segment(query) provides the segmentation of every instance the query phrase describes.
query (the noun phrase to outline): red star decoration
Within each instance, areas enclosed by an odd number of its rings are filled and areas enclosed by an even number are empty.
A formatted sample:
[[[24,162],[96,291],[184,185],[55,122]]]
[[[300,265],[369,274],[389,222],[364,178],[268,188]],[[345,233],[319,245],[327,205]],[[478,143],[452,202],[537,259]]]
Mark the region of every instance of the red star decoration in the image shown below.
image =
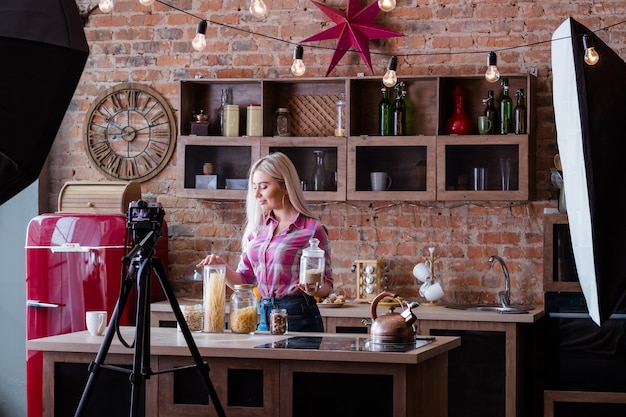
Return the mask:
[[[378,39],[405,36],[402,34],[391,30],[372,22],[378,14],[380,10],[377,0],[363,9],[361,9],[360,0],[348,0],[346,12],[334,9],[315,1],[312,2],[337,25],[303,40],[302,42],[307,42],[332,39],[338,39],[335,51],[330,65],[326,75],[327,76],[341,59],[347,51],[350,45],[358,52],[361,58],[373,73],[370,56],[368,41],[372,39]]]

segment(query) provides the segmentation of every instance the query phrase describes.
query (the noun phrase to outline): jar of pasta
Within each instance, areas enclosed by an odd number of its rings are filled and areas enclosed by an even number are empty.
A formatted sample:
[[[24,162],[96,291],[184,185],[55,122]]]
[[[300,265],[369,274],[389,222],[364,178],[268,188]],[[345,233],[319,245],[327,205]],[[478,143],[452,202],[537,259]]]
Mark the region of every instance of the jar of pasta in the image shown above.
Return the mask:
[[[204,311],[205,309],[203,327],[204,332],[213,333],[219,333],[224,331],[225,319],[225,299],[226,295],[225,288],[225,279],[226,267],[222,264],[212,264],[204,266],[203,299]]]
[[[229,327],[233,333],[246,333],[251,334],[256,331],[257,323],[257,299],[254,293],[254,286],[249,284],[240,284],[234,286],[234,291],[231,297],[230,304]]]

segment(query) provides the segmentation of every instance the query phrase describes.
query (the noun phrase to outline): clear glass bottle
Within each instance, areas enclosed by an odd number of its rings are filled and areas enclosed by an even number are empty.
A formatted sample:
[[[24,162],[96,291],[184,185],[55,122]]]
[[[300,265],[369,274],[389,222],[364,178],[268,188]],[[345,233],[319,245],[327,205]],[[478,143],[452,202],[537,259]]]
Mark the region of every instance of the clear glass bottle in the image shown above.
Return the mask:
[[[322,150],[314,150],[315,159],[315,163],[313,171],[311,176],[311,180],[309,185],[309,189],[313,191],[326,191],[328,186],[328,176],[326,171],[325,162],[325,152]]]
[[[221,135],[224,135],[224,109],[226,105],[232,104],[232,95],[230,89],[226,88],[221,90],[221,95],[220,106],[218,109],[218,114],[217,119],[219,126]]]
[[[517,101],[516,106],[514,112],[514,130],[516,134],[526,134],[526,109],[524,101],[524,89],[518,89],[516,93],[517,97]]]
[[[290,128],[290,124],[289,111],[287,107],[280,107],[275,112],[275,134],[278,136],[291,136]]]
[[[269,328],[270,334],[275,335],[280,335],[285,334],[288,330],[287,309],[272,309],[270,313]]]
[[[486,106],[484,110],[484,115],[490,120],[492,128],[490,133],[495,133],[496,127],[496,112],[494,94],[494,90],[489,90],[487,98],[482,100]]]
[[[232,333],[243,333],[252,334],[256,331],[257,323],[257,299],[254,293],[254,286],[250,284],[239,284],[234,286],[230,301],[229,326]]]
[[[345,97],[344,93],[341,93],[338,100],[336,102],[336,121],[335,136],[341,137],[346,135],[346,121],[345,114],[346,104]]]
[[[299,283],[307,286],[311,289],[315,289],[317,283],[321,287],[324,283],[325,258],[324,257],[325,251],[319,248],[319,240],[315,238],[309,240],[309,246],[303,250],[300,262]]]
[[[382,87],[381,89],[382,97],[379,103],[379,135],[384,136],[389,136],[393,134],[392,123],[392,106],[389,100],[389,95],[387,87]]]
[[[502,84],[503,88],[503,96],[500,103],[500,134],[506,134],[513,133],[513,126],[512,122],[513,116],[513,111],[512,100],[509,94],[509,83],[508,78],[503,78]]]
[[[399,82],[396,86],[396,95],[395,100],[393,106],[393,135],[397,136],[401,136],[405,135],[406,113],[406,109],[404,101],[404,96],[407,94],[403,87],[405,86],[404,82]]]

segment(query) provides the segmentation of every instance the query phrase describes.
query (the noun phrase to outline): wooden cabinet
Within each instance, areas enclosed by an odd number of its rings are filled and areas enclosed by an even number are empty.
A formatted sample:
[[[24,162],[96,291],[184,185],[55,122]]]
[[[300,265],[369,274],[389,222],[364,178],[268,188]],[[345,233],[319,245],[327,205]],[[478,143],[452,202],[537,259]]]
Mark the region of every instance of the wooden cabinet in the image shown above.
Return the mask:
[[[180,94],[178,161],[178,194],[185,197],[217,199],[244,199],[244,191],[227,189],[225,178],[247,179],[247,169],[258,157],[274,151],[284,152],[293,160],[299,172],[306,198],[311,201],[376,200],[527,200],[533,197],[534,173],[534,94],[535,76],[523,74],[508,75],[512,97],[517,89],[524,89],[527,109],[527,133],[516,135],[447,135],[445,127],[454,110],[453,90],[460,86],[466,94],[465,112],[475,123],[484,110],[483,100],[489,90],[495,90],[495,99],[499,103],[502,87],[490,84],[481,76],[435,77],[400,77],[406,87],[406,136],[380,136],[378,114],[382,83],[380,77],[277,79],[198,79],[181,81]],[[222,90],[231,90],[234,104],[240,106],[239,137],[220,137],[218,112]],[[328,186],[323,191],[312,191],[310,181],[316,150],[324,151]],[[245,137],[247,106],[261,103],[263,137]],[[393,181],[386,192],[372,192],[369,173],[375,171],[386,171]],[[202,164],[212,161],[217,179],[210,188],[196,187],[196,175],[202,175]],[[277,135],[274,111],[279,108],[288,108],[290,136]],[[194,122],[193,114],[202,111],[209,115],[210,127],[206,136],[192,135]],[[336,132],[336,102],[342,96],[346,102],[344,131]],[[485,190],[474,190],[473,169],[486,168]]]

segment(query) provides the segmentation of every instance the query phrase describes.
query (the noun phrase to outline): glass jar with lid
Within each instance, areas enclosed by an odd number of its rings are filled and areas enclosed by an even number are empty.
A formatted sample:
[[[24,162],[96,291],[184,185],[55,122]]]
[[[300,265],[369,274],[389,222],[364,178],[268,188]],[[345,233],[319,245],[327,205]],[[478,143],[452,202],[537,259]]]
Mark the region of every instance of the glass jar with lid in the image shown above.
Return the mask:
[[[246,333],[251,334],[256,331],[257,323],[257,298],[254,292],[254,286],[250,284],[239,284],[234,286],[234,291],[231,296],[230,304],[229,325],[231,332],[236,333]]]
[[[309,240],[310,247],[304,249],[301,257],[300,264],[299,283],[307,286],[311,289],[315,289],[318,283],[320,288],[324,283],[325,258],[324,257],[325,251],[319,247],[319,241],[316,237]]]
[[[275,134],[278,136],[291,136],[290,121],[289,112],[288,108],[284,107],[279,107],[275,112]]]

